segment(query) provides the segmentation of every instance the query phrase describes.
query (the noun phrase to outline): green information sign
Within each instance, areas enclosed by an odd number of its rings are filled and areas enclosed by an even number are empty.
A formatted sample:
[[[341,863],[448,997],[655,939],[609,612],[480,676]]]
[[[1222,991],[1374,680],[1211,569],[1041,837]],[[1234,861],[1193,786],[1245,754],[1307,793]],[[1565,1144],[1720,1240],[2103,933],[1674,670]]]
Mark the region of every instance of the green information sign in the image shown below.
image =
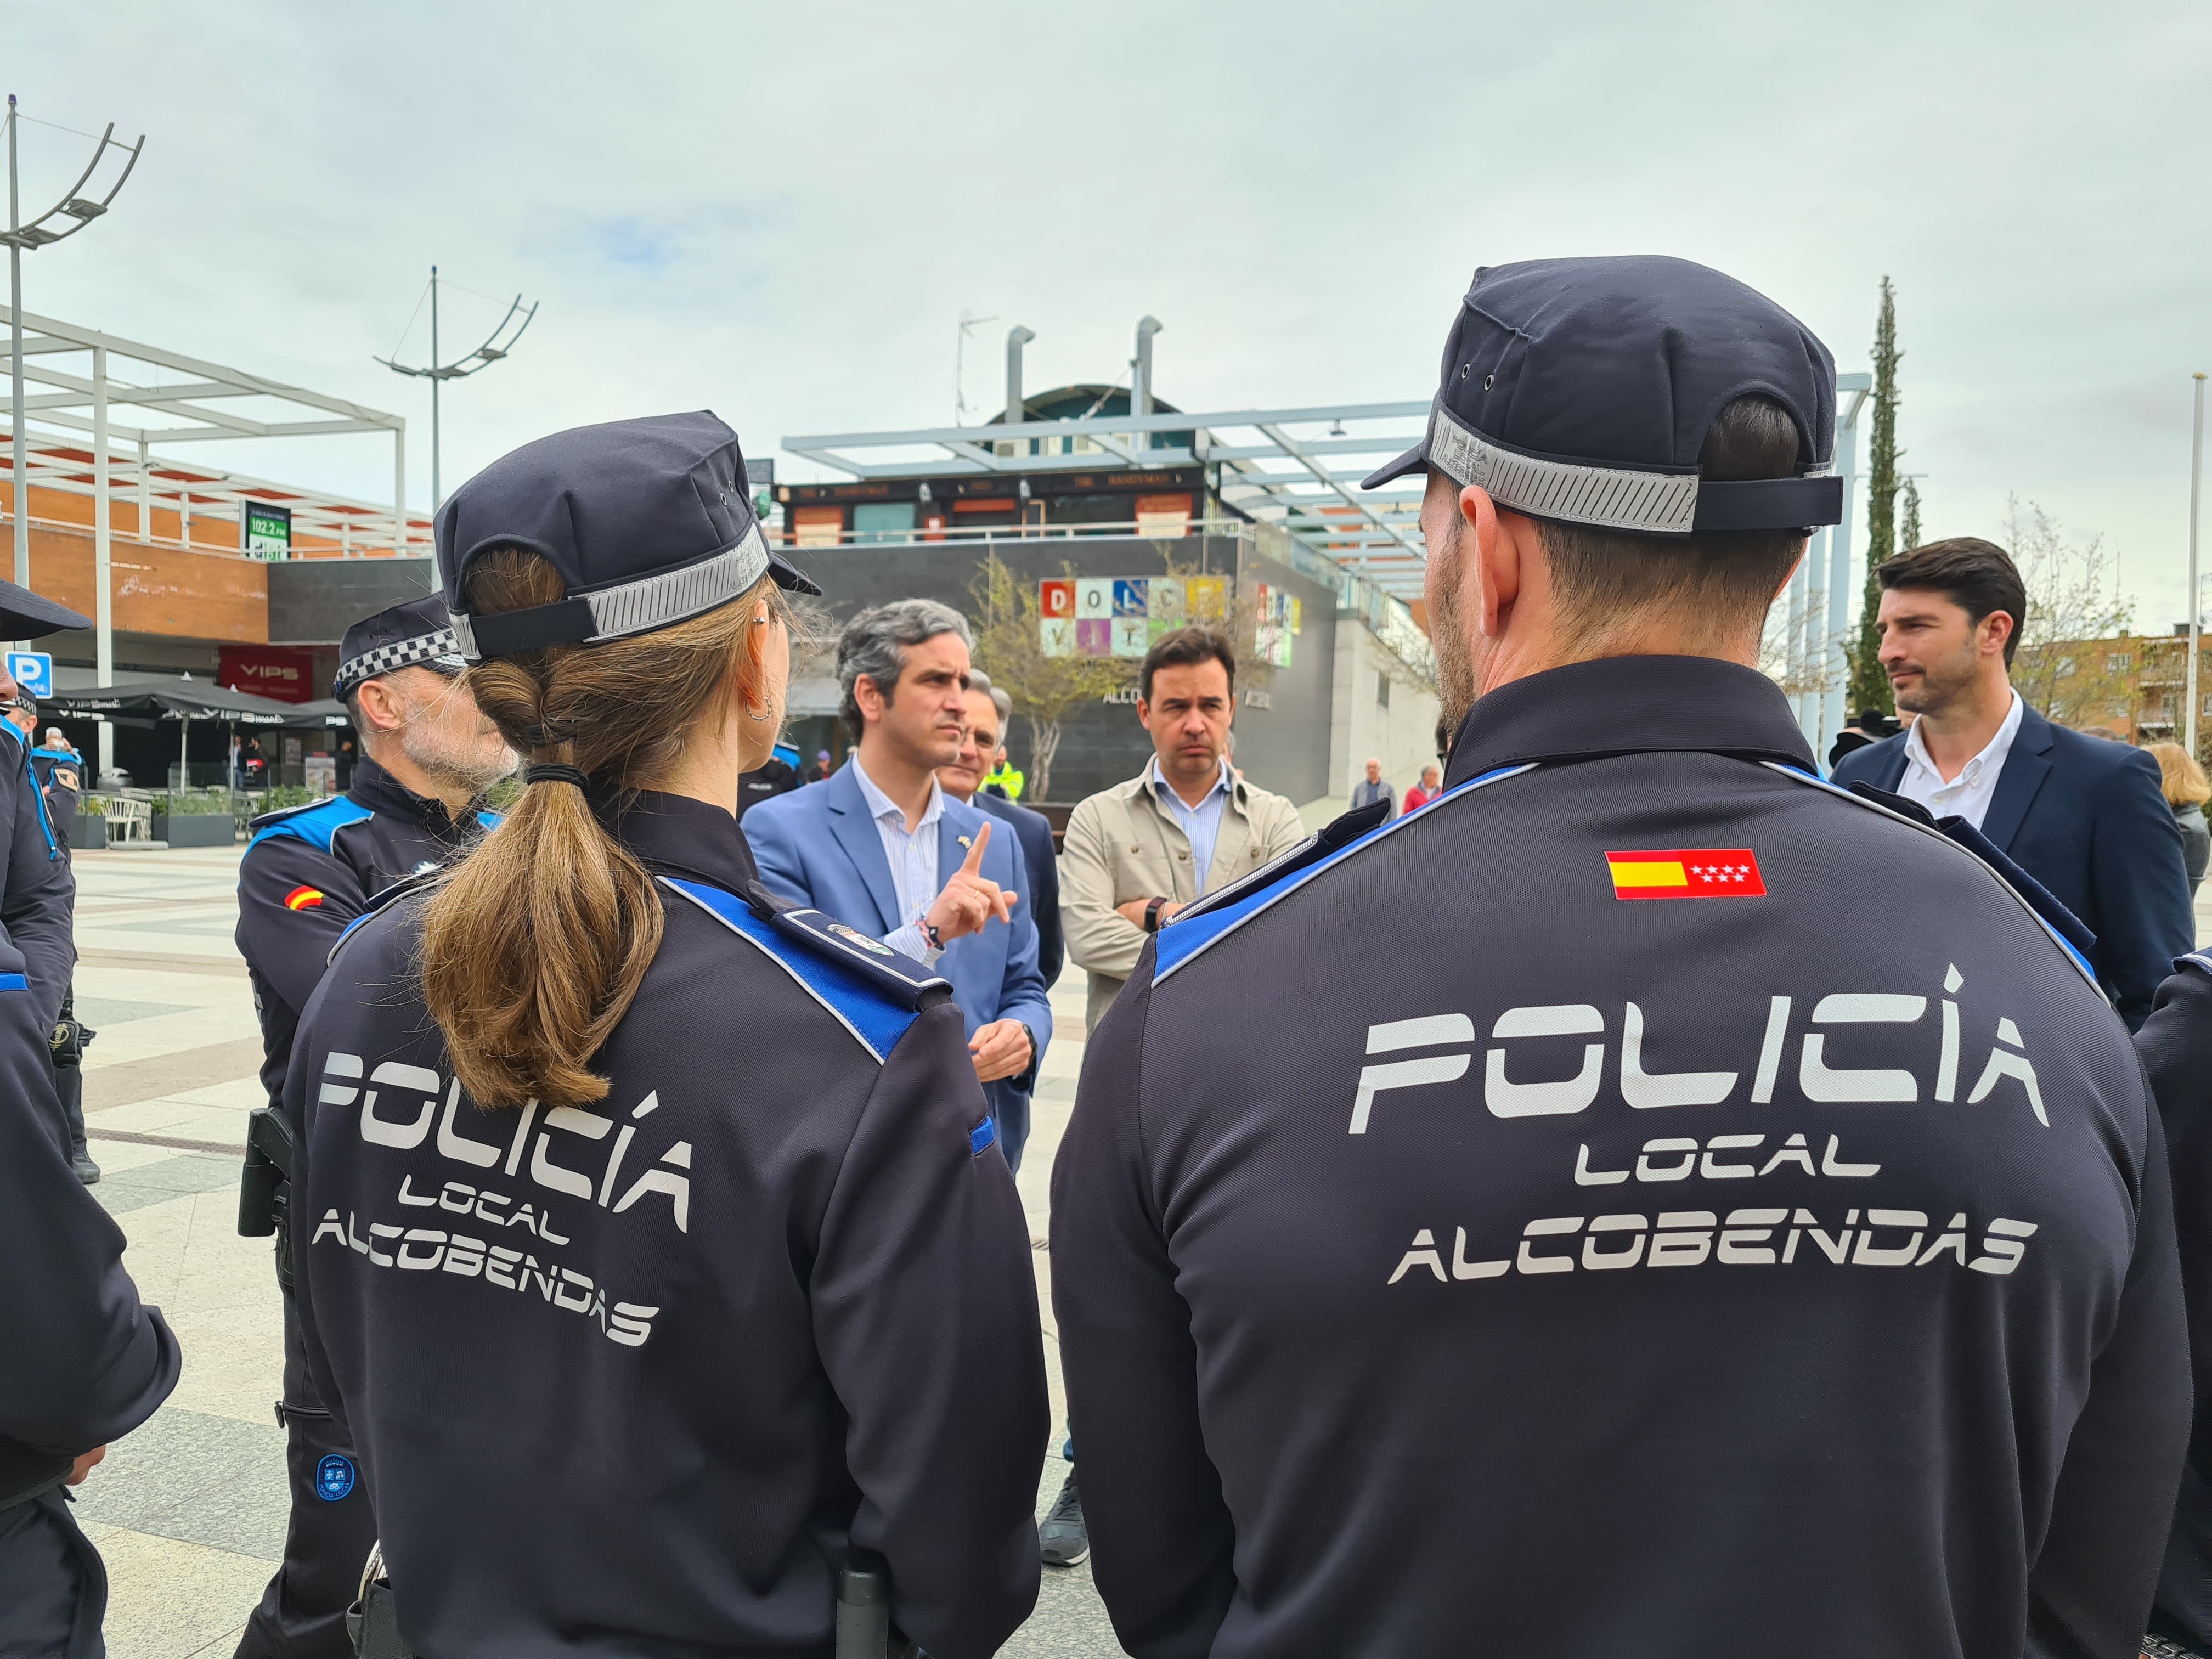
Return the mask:
[[[274,562],[289,558],[292,543],[292,514],[289,508],[247,501],[243,505],[244,550],[251,556]]]

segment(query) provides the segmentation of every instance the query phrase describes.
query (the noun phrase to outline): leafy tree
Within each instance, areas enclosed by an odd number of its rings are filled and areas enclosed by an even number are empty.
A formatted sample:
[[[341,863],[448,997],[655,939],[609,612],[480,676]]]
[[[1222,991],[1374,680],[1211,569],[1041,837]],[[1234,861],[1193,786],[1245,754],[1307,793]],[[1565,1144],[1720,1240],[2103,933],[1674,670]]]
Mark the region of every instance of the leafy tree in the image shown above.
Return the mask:
[[[1019,580],[994,550],[988,556],[970,584],[975,659],[1007,694],[1013,710],[1028,720],[1031,735],[1030,786],[1035,799],[1049,799],[1051,769],[1066,716],[1081,706],[1102,700],[1135,684],[1139,662],[1128,658],[1047,655],[1043,650],[1042,602],[1038,582]],[[1062,571],[1072,580],[1076,574],[1072,562]]]
[[[1893,289],[1887,276],[1882,277],[1875,342],[1871,354],[1875,368],[1868,481],[1869,520],[1868,565],[1858,627],[1845,647],[1849,665],[1847,707],[1854,713],[1869,708],[1891,713],[1893,696],[1878,657],[1880,640],[1876,626],[1881,593],[1875,570],[1895,552],[1895,508],[1899,488],[1896,421],[1899,401],[1897,371],[1902,355],[1897,347]]]

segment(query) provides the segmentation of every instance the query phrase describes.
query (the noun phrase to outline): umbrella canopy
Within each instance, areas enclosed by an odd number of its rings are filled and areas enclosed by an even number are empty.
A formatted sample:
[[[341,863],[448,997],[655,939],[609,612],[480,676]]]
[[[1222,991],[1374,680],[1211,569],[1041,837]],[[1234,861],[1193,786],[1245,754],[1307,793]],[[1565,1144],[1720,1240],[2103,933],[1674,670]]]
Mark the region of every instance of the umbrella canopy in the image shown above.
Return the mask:
[[[155,678],[56,692],[40,700],[41,708],[77,714],[101,714],[193,719],[215,719],[246,725],[276,726],[315,722],[317,715],[301,716],[308,706],[293,705],[216,685],[184,679]]]

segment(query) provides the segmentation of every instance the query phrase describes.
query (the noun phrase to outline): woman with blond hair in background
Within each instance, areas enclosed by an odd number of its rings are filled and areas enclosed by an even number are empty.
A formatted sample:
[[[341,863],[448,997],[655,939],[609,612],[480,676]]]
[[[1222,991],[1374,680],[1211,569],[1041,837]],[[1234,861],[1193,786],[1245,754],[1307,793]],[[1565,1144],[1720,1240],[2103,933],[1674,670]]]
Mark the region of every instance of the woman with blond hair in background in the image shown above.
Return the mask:
[[[789,652],[784,590],[820,591],[770,552],[752,514],[735,434],[706,412],[577,428],[525,446],[464,484],[437,517],[438,567],[477,705],[527,761],[520,801],[451,875],[404,888],[343,942],[301,1028],[284,1108],[297,1139],[294,1243],[304,1338],[323,1399],[350,1429],[376,1508],[385,1577],[368,1611],[420,1654],[830,1655],[840,1569],[862,1549],[887,1559],[896,1627],[940,1659],[985,1659],[1030,1613],[1039,1579],[1033,1509],[1048,1417],[1029,1233],[945,982],[883,946],[763,890],[734,816],[739,776],[767,759],[781,722]]]
[[[2212,827],[2208,825],[2203,805],[2212,798],[2212,785],[2201,764],[2178,743],[2162,742],[2145,745],[2147,751],[2157,759],[2161,771],[2164,796],[2174,813],[2183,840],[2185,868],[2193,896],[2212,860]]]

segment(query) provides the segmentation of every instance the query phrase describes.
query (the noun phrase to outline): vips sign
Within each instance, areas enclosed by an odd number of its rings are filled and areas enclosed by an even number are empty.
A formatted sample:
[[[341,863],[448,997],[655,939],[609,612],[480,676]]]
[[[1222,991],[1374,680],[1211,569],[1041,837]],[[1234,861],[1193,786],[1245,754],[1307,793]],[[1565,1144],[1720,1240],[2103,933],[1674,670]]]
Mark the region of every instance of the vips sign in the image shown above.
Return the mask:
[[[282,702],[301,703],[315,701],[319,694],[313,675],[313,659],[311,651],[288,647],[226,645],[221,650],[216,681],[222,686]]]
[[[1225,623],[1229,615],[1230,581],[1222,576],[1125,578],[1089,578],[1042,581],[1040,586],[1040,642],[1043,655],[1143,658],[1155,639],[1189,623]],[[1278,647],[1282,663],[1287,665],[1287,649]]]

